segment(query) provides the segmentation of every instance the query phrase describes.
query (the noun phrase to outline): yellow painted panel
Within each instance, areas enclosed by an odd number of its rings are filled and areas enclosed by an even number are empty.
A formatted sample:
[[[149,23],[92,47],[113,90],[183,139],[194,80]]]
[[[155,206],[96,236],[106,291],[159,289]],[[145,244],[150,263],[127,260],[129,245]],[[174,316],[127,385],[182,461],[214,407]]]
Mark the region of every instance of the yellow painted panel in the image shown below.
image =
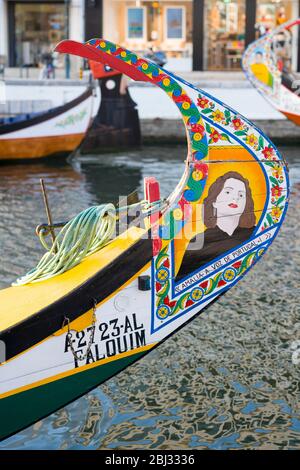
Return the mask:
[[[141,237],[145,230],[137,227],[130,227],[127,232],[121,235],[99,251],[89,256],[78,265],[66,272],[60,275],[44,281],[27,285],[7,288],[0,291],[0,331],[4,330],[32,315],[64,296],[79,286],[120,255]]]
[[[230,146],[222,147],[216,146],[209,149],[209,168],[207,181],[200,201],[194,209],[193,214],[191,219],[184,228],[184,233],[180,232],[175,240],[175,273],[177,273],[181,264],[187,246],[191,238],[197,233],[201,233],[205,230],[205,226],[202,220],[201,204],[207,196],[210,187],[217,178],[231,171],[236,171],[249,181],[249,185],[252,191],[256,221],[257,223],[262,213],[266,200],[267,188],[264,173],[261,166],[253,156],[242,146]]]

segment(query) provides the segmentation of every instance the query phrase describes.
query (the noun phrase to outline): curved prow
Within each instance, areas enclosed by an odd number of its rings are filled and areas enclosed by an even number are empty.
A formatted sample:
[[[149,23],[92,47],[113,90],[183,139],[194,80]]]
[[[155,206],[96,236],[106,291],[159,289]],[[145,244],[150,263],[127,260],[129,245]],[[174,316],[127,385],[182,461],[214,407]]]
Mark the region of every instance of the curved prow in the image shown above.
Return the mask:
[[[300,116],[299,81],[291,69],[292,57],[292,39],[293,41],[292,28],[300,26],[300,18],[287,22],[253,42],[246,50],[243,57],[243,66],[246,76],[253,85],[274,107],[300,126]]]
[[[189,218],[192,210],[206,192],[206,183],[213,173],[216,166],[209,164],[227,160],[231,160],[233,165],[238,165],[237,154],[242,161],[256,161],[265,174],[271,177],[273,163],[266,162],[267,158],[284,165],[282,158],[275,147],[260,130],[234,110],[212,96],[148,60],[130,51],[103,39],[92,39],[83,45],[75,41],[65,40],[58,44],[55,50],[59,52],[74,54],[94,61],[104,63],[136,80],[149,82],[157,86],[167,93],[176,105],[180,112],[186,128],[188,143],[188,155],[184,174],[176,188],[168,199],[168,209],[163,215],[163,220],[160,227],[160,236],[164,239],[173,239]],[[280,211],[280,217],[272,219],[270,215],[276,200],[269,201],[270,193],[262,209],[260,202],[257,214],[257,231],[265,229],[281,219],[285,211],[283,207]],[[282,181],[286,190],[288,185],[286,173]],[[181,217],[182,209],[188,209],[185,215]]]
[[[105,42],[100,39],[92,39],[87,44],[83,44],[73,40],[62,40],[55,48],[56,52],[64,53],[78,56],[87,59],[105,64],[118,71],[125,74],[129,77],[136,81],[152,81],[150,77],[148,77],[134,66],[134,61],[132,64],[125,62],[121,59],[123,50],[118,53],[118,47],[115,52],[118,54],[113,55],[101,50],[97,46]],[[133,54],[129,54],[133,57]]]
[[[140,81],[149,82],[157,86],[167,93],[176,105],[181,114],[187,131],[188,143],[190,152],[188,158],[189,160],[192,155],[198,160],[207,156],[208,149],[206,136],[201,115],[196,105],[186,90],[174,76],[150,61],[137,55],[132,52],[103,39],[92,39],[84,44],[70,40],[61,41],[56,47],[54,51],[76,55],[90,60],[108,65],[112,68],[117,70],[136,81]],[[201,136],[197,135],[195,140],[195,125],[203,125]],[[201,145],[198,144],[201,139]]]
[[[207,168],[202,161],[208,159],[208,141],[204,123],[199,108],[193,100],[194,91],[191,85],[187,83],[183,84],[178,78],[150,61],[135,54],[130,51],[103,39],[92,39],[84,44],[69,40],[62,41],[54,48],[58,52],[69,53],[108,65],[112,68],[125,74],[134,80],[149,82],[159,87],[170,97],[179,110],[185,126],[188,146],[188,153],[185,163],[185,171],[177,186],[168,199],[169,207],[175,207],[179,204],[194,204],[199,201],[203,191],[207,177]],[[191,177],[195,168],[198,172],[196,181]],[[204,166],[199,172],[199,164]],[[179,223],[178,227],[183,226]]]
[[[293,27],[293,26],[300,25],[300,18],[295,19],[297,20],[292,20],[283,24],[282,27],[285,29],[289,29]]]

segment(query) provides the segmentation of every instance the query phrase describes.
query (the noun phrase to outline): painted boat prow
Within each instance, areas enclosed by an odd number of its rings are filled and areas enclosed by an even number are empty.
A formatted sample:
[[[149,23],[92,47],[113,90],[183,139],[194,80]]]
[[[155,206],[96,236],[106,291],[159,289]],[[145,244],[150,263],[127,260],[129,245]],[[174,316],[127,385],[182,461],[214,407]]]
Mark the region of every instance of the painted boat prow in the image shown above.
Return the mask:
[[[300,18],[287,22],[261,37],[249,45],[245,51],[243,57],[243,69],[246,76],[250,82],[276,110],[280,112],[297,125],[300,125],[300,109],[299,82],[298,77],[284,67],[283,57],[276,53],[276,41],[280,42],[277,36],[290,34],[292,40],[292,29],[300,26]]]
[[[167,93],[179,110],[186,128],[188,148],[184,171],[181,179],[159,212],[151,215],[144,230],[137,227],[117,238],[101,250],[60,276],[32,285],[11,288],[0,291],[0,337],[7,345],[7,359],[0,368],[0,438],[4,439],[64,406],[92,389],[149,352],[185,325],[233,286],[251,269],[267,250],[278,232],[287,210],[289,187],[287,167],[278,150],[260,130],[232,109],[210,95],[149,61],[123,48],[103,39],[93,39],[86,44],[65,40],[57,46],[56,51],[74,54],[107,64],[136,80],[151,82]],[[159,200],[159,184],[153,177],[145,180],[145,198],[151,203]],[[80,350],[88,354],[81,360],[77,356]],[[14,311],[13,315],[7,313],[7,307]]]

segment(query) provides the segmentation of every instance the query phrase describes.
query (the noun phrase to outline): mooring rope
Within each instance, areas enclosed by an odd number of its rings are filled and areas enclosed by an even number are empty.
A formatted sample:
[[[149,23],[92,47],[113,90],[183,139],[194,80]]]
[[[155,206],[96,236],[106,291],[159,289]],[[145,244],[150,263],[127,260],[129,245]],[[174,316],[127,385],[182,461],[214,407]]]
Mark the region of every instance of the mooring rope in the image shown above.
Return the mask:
[[[87,256],[97,251],[110,241],[115,231],[116,223],[116,210],[113,204],[104,204],[106,205],[93,206],[81,212],[65,224],[57,236],[52,246],[41,259],[35,268],[31,270],[25,275],[17,280],[13,285],[17,286],[40,281],[47,279],[62,273],[70,269],[79,263]],[[45,239],[45,232],[42,230],[39,234],[40,240],[43,246],[48,249]]]
[[[79,264],[86,257],[97,251],[111,241],[116,231],[116,223],[119,217],[117,213],[123,212],[136,206],[141,206],[142,212],[146,216],[160,209],[161,205],[161,200],[150,204],[146,201],[142,201],[134,204],[116,209],[113,204],[105,204],[91,207],[81,212],[65,224],[56,237],[53,245],[49,247],[45,238],[49,233],[45,226],[38,233],[42,245],[47,251],[36,266],[26,274],[15,281],[12,285],[17,286],[38,282],[51,278],[64,272]]]

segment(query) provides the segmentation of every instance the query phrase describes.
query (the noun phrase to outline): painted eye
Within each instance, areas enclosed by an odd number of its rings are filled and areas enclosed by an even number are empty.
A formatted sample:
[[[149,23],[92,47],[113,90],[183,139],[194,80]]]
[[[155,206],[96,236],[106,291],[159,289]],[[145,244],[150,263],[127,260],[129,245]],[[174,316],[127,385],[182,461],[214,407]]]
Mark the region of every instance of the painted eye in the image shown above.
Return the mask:
[[[243,193],[239,193],[239,198],[242,199],[243,199],[245,195]]]

